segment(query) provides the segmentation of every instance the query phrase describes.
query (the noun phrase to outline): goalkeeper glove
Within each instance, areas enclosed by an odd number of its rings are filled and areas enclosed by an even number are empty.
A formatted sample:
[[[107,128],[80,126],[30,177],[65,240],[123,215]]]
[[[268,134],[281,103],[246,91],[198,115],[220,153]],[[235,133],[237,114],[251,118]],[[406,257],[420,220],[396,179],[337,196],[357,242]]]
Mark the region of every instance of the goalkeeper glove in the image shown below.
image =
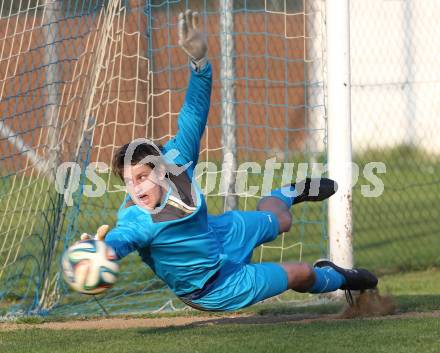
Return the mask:
[[[185,13],[180,13],[178,21],[179,39],[179,45],[187,54],[192,60],[192,64],[197,71],[203,69],[207,61],[206,55],[207,51],[207,42],[204,36],[200,31],[198,27],[198,13],[188,9]]]
[[[89,240],[93,239],[97,240],[104,241],[107,231],[108,233],[109,227],[108,225],[101,225],[97,230],[96,234],[94,237],[86,233],[81,234],[80,240]]]

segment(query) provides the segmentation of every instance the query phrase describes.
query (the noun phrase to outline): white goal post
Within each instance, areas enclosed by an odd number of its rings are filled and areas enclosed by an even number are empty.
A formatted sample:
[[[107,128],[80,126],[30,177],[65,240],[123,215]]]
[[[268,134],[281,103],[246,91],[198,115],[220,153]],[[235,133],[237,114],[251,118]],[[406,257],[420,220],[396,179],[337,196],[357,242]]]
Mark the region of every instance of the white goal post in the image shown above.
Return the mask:
[[[329,233],[329,249],[330,259],[340,266],[349,268],[353,267],[352,230],[352,191],[351,187],[352,179],[351,119],[350,90],[350,39],[349,0],[327,0],[326,5],[327,56],[327,98],[328,126],[328,169],[329,177],[337,181],[339,187],[337,193],[329,199],[328,215]]]

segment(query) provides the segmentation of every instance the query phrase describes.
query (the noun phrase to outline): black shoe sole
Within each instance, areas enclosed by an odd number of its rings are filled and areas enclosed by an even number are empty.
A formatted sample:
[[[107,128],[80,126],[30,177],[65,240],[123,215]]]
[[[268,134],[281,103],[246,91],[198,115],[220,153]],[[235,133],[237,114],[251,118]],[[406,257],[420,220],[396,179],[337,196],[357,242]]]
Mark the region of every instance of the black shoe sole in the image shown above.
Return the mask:
[[[303,202],[315,202],[322,201],[330,197],[335,194],[338,188],[338,184],[334,180],[327,178],[306,178],[306,179],[297,183],[290,184],[296,189],[302,193],[296,196],[293,203],[294,205]]]

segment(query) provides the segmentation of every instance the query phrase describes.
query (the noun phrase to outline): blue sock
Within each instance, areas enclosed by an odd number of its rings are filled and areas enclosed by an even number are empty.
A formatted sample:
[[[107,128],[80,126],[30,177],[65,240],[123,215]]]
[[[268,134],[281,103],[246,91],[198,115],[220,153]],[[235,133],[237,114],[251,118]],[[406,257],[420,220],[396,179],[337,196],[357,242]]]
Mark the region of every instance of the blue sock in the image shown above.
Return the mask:
[[[323,267],[321,268],[314,268],[315,276],[316,274],[316,279],[314,285],[309,289],[308,293],[323,293],[335,291],[345,284],[346,281],[343,275],[342,275],[331,267]]]
[[[294,187],[289,185],[278,189],[272,190],[270,195],[279,199],[284,203],[285,203],[288,208],[291,208],[292,205],[296,196],[296,192]]]

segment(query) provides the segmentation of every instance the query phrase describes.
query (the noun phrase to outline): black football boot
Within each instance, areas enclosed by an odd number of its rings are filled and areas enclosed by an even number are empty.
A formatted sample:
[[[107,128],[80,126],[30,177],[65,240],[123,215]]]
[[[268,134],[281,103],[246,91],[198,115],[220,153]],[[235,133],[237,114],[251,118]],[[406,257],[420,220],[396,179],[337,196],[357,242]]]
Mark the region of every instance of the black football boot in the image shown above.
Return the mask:
[[[321,259],[316,261],[312,266],[320,268],[325,267],[330,267],[332,268],[342,275],[343,275],[346,281],[344,285],[339,289],[345,290],[346,299],[350,305],[353,305],[353,298],[350,290],[355,290],[364,291],[370,289],[374,289],[377,287],[378,281],[377,277],[372,273],[365,269],[359,268],[349,269],[345,269],[338,266],[329,260],[325,259]]]
[[[307,178],[299,182],[290,184],[298,191],[301,192],[294,200],[293,205],[303,202],[311,201],[312,202],[322,201],[326,199],[335,194],[338,188],[337,184],[334,180],[327,178]]]

